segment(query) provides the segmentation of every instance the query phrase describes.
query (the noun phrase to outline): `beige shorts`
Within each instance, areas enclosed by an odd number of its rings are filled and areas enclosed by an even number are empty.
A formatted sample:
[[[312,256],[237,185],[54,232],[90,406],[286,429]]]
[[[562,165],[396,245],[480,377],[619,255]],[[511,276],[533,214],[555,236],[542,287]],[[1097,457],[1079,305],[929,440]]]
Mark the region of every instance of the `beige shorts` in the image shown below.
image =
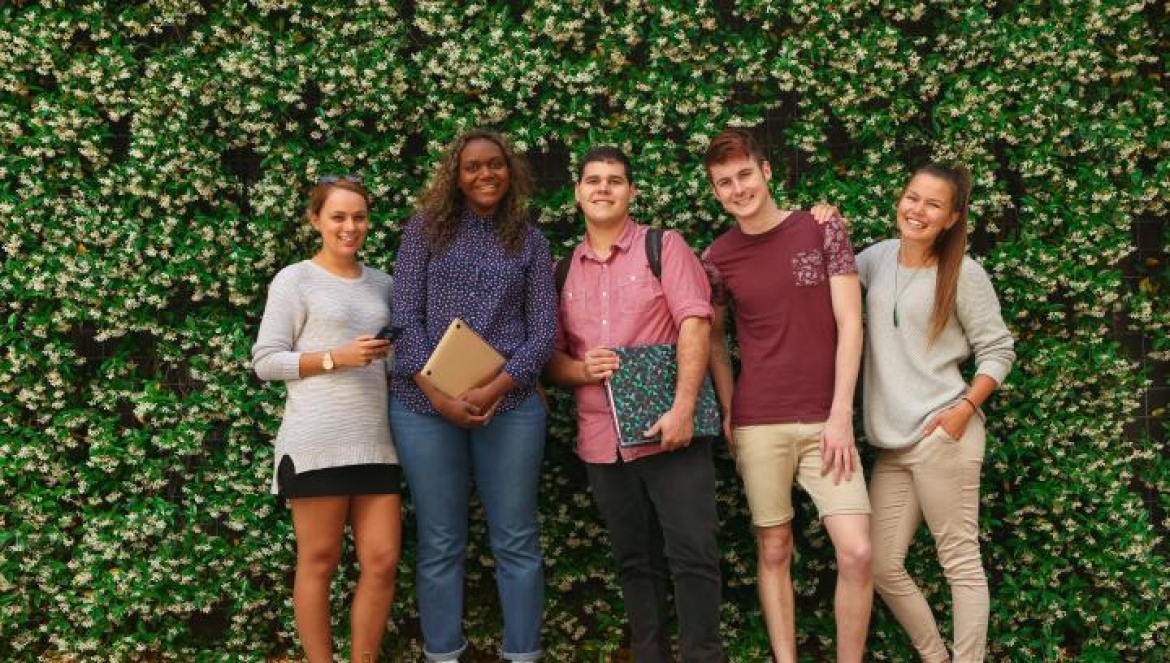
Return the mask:
[[[812,497],[821,518],[833,515],[870,514],[870,505],[858,452],[853,450],[855,469],[850,480],[834,485],[832,474],[821,476],[820,436],[825,422],[754,425],[734,428],[736,465],[744,484],[754,526],[768,527],[789,523],[794,515],[792,499],[793,479]]]

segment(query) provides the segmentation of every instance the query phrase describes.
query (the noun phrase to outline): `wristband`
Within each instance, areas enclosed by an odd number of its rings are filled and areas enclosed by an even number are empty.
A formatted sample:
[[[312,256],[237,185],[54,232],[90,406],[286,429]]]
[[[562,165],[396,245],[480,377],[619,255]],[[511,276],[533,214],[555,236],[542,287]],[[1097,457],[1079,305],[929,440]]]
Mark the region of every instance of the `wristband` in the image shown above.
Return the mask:
[[[962,396],[960,400],[964,401],[972,407],[973,412],[977,412],[978,408],[974,402],[966,396]]]

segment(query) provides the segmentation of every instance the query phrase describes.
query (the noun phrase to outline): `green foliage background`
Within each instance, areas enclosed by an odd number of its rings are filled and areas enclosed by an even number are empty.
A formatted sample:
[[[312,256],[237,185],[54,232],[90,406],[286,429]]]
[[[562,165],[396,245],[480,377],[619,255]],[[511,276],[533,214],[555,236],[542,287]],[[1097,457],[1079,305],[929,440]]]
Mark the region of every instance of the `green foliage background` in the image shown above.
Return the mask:
[[[991,660],[1158,661],[1170,656],[1166,533],[1170,472],[1164,445],[1124,431],[1150,382],[1110,335],[1119,326],[1149,338],[1152,363],[1170,360],[1169,271],[1157,259],[1136,267],[1143,280],[1123,280],[1135,220],[1170,218],[1167,4],[1150,0],[980,2],[757,0],[738,2],[387,2],[15,0],[0,4],[0,259],[0,660],[34,660],[47,652],[73,660],[259,660],[296,651],[290,599],[293,540],[289,518],[266,493],[283,390],[258,383],[248,358],[268,282],[279,267],[311,254],[314,239],[299,217],[303,191],[322,172],[361,172],[375,193],[375,223],[364,259],[392,269],[398,232],[443,143],[473,124],[502,128],[531,156],[545,186],[538,201],[559,252],[578,235],[569,186],[572,158],[592,142],[617,142],[635,155],[639,218],[680,229],[699,247],[729,225],[707,191],[699,158],[708,138],[728,123],[763,127],[771,143],[780,196],[793,205],[832,200],[850,217],[859,246],[889,235],[893,203],[910,165],[928,157],[965,159],[976,172],[973,240],[1018,338],[1019,364],[993,405],[984,486],[985,561],[992,581]],[[542,511],[549,584],[546,639],[552,660],[601,660],[622,643],[622,611],[601,533],[571,448],[572,427],[563,393],[550,438]],[[762,660],[766,644],[753,592],[754,551],[735,473],[722,457],[727,641],[735,661]],[[798,521],[799,634],[807,660],[828,660],[833,629],[831,549],[807,504]],[[469,558],[468,633],[479,651],[493,651],[499,625],[482,524]],[[392,661],[420,657],[408,528],[400,591],[385,652]],[[884,610],[878,609],[870,640],[875,660],[913,660],[908,640]],[[924,534],[911,563],[940,612],[949,599]],[[339,634],[353,571],[337,580]]]

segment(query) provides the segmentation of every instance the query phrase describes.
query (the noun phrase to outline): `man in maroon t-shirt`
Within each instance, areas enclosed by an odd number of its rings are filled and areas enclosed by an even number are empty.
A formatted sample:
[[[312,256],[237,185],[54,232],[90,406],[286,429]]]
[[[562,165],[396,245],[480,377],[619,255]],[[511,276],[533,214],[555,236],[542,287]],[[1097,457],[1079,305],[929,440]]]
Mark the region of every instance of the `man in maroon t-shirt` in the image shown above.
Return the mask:
[[[792,483],[794,479],[812,496],[835,548],[838,573],[835,601],[839,663],[862,661],[872,600],[869,504],[852,430],[852,404],[862,346],[861,295],[853,253],[840,218],[819,225],[809,212],[780,210],[767,187],[772,171],[758,142],[745,129],[727,129],[712,139],[704,160],[714,195],[738,223],[712,243],[705,256],[727,299],[716,307],[712,325],[711,370],[723,412],[724,429],[745,486],[757,538],[759,594],[774,657],[782,663],[796,661],[794,599],[790,573],[792,550]],[[724,324],[728,302],[733,306],[741,356],[741,373],[734,381]]]

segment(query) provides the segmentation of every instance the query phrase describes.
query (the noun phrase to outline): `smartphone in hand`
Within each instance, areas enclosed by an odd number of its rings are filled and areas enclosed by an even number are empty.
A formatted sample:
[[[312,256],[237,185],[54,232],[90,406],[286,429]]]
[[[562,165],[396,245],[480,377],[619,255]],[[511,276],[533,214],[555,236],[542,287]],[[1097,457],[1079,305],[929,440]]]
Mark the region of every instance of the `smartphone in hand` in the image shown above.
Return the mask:
[[[402,327],[387,325],[380,329],[374,336],[374,339],[394,341],[400,336],[403,330]]]

